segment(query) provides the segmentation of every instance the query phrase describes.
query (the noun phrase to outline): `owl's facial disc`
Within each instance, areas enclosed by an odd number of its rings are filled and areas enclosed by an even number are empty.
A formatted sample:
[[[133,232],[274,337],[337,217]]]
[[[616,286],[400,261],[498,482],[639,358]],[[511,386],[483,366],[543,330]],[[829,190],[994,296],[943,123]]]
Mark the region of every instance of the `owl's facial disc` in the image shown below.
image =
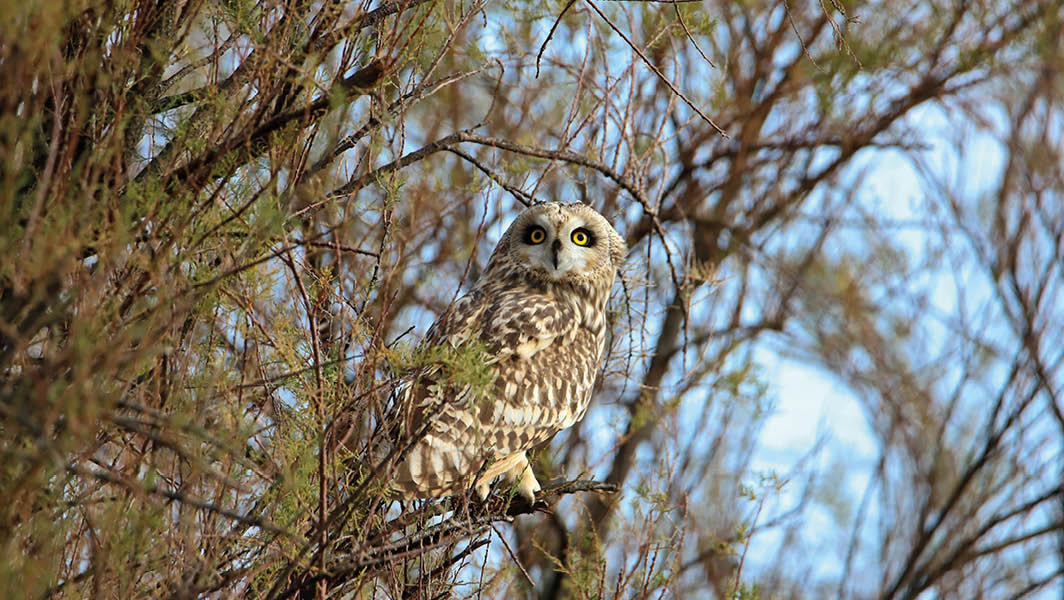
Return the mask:
[[[523,247],[521,252],[530,266],[552,280],[559,281],[571,276],[583,273],[588,266],[590,249],[596,244],[597,237],[582,219],[572,219],[556,227],[545,218],[533,220],[522,233],[521,240]]]

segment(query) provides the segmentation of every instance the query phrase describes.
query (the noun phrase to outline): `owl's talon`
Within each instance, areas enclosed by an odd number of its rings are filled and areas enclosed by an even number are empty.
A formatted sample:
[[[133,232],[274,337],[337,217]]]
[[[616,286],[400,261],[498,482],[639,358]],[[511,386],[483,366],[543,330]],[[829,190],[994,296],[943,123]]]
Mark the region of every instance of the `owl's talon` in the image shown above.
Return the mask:
[[[517,494],[533,505],[535,501],[535,493],[541,490],[541,486],[536,479],[531,466],[528,461],[526,453],[521,452],[517,457],[513,466],[506,472],[506,476],[509,481],[517,484]]]
[[[486,501],[490,491],[490,487],[489,482],[481,481],[475,487],[475,491],[481,502]]]
[[[535,504],[535,493],[541,490],[541,487],[534,475],[531,466],[527,466],[523,471],[517,490],[518,494],[530,504]]]

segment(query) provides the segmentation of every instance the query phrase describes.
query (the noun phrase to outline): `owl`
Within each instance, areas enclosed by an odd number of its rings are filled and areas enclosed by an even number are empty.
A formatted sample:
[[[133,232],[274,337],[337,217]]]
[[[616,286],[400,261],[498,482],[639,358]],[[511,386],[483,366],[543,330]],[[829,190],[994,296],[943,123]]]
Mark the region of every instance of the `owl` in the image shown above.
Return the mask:
[[[441,497],[473,487],[482,500],[487,497],[492,480],[503,474],[530,503],[540,489],[525,453],[581,419],[588,408],[597,371],[602,364],[607,333],[606,306],[617,271],[626,254],[625,242],[604,217],[588,205],[550,202],[533,205],[515,218],[496,246],[485,269],[468,294],[458,300],[432,326],[421,346],[445,351],[476,347],[483,355],[483,364],[490,374],[490,384],[476,392],[470,387],[445,382],[445,368],[426,368],[407,384],[394,416],[406,438],[405,452],[392,473],[391,486],[406,497]]]

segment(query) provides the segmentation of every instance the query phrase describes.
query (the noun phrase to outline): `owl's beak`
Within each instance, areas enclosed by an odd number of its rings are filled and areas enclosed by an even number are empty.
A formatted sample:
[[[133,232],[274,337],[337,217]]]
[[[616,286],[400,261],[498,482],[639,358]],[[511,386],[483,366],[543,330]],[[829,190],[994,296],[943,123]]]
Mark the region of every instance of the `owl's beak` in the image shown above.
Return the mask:
[[[558,254],[561,248],[561,244],[560,240],[556,239],[551,243],[552,264],[553,262],[554,269],[558,269]]]

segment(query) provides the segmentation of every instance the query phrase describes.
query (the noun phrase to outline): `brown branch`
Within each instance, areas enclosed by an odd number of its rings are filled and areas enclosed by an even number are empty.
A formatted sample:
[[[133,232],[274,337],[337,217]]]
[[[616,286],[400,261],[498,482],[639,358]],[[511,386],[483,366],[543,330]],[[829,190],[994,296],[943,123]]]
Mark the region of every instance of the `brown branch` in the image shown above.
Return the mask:
[[[474,157],[456,148],[448,147],[447,150],[470,163],[487,175],[490,179],[512,195],[522,204],[527,207],[539,201],[534,196],[505,182],[501,177],[480,162]]]
[[[600,173],[613,181],[640,203],[648,214],[655,214],[649,200],[642,190],[620,173],[600,162],[567,150],[549,150],[512,142],[507,140],[466,132],[459,132],[457,141],[475,143],[493,147],[533,157],[566,162],[590,168]]]
[[[700,46],[692,33],[689,29],[683,18],[679,8],[679,3],[684,0],[672,0],[673,7],[678,21],[683,29],[689,41],[690,41],[704,61],[712,67],[716,68],[715,64],[705,53]]]
[[[448,149],[450,145],[462,141],[462,137],[469,132],[482,126],[482,123],[465,130],[453,133],[428,144],[400,158],[358,178],[352,180],[328,194],[326,199],[335,199],[345,197],[357,192],[370,183],[378,182],[384,175],[396,171],[421,160],[439,151]]]
[[[217,165],[231,160],[231,153],[240,152],[235,162],[242,163],[264,152],[263,146],[268,137],[291,123],[302,120],[304,126],[320,121],[336,100],[332,92],[321,96],[307,105],[275,115],[248,132],[231,138],[212,149],[191,160],[166,178],[166,188],[170,189],[179,184],[197,189],[203,184]],[[386,72],[386,66],[382,60],[374,60],[367,65],[339,83],[339,89],[343,92],[345,100],[349,101],[365,93],[382,79]],[[151,174],[151,168],[146,168],[134,181],[139,182]]]
[[[470,71],[455,73],[430,82],[421,82],[416,89],[404,95],[390,104],[385,110],[386,114],[395,115],[402,109],[414,103],[429,97],[445,87],[457,83],[482,72],[487,69],[488,65]],[[361,138],[383,125],[383,120],[375,115],[371,115],[358,130],[337,142],[334,147],[317,161],[303,175],[304,179],[326,168],[330,162],[342,153],[354,147]]]

